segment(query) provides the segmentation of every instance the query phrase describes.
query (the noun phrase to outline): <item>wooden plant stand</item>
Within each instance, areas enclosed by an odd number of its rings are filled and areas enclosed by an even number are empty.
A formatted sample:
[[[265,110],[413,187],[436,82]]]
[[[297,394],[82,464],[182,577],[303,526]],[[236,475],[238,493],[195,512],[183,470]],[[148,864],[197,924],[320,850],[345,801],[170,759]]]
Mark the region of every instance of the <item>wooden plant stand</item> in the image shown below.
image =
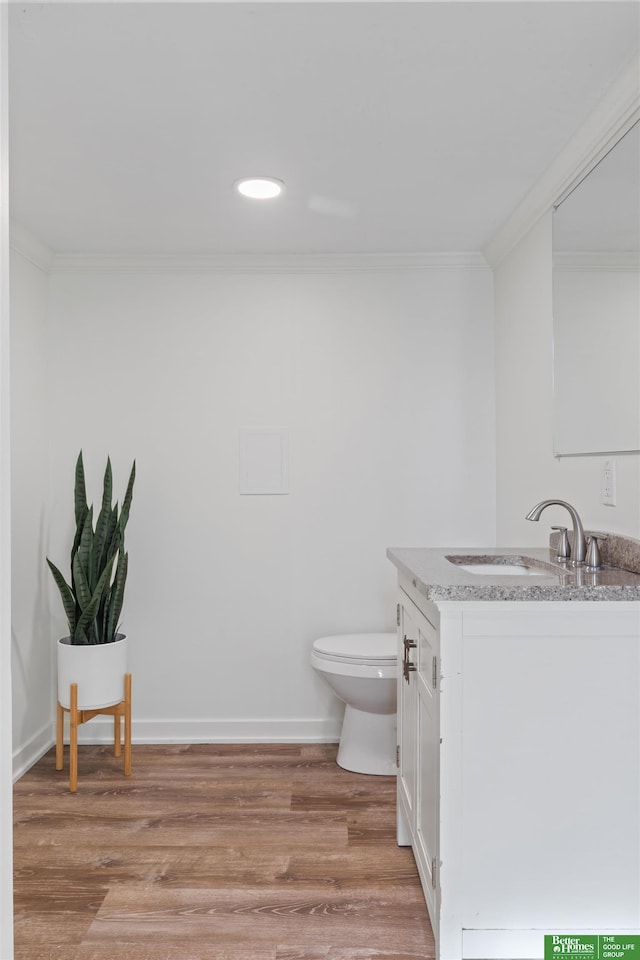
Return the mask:
[[[74,683],[70,684],[70,708],[63,707],[58,701],[57,709],[56,770],[63,770],[64,736],[64,712],[70,713],[70,792],[76,792],[78,783],[78,766],[77,759],[78,737],[78,726],[98,715],[111,715],[114,719],[114,756],[121,757],[120,719],[124,716],[124,776],[131,775],[131,698],[132,676],[129,672],[124,675],[124,699],[114,705],[97,709],[78,709],[78,686]]]

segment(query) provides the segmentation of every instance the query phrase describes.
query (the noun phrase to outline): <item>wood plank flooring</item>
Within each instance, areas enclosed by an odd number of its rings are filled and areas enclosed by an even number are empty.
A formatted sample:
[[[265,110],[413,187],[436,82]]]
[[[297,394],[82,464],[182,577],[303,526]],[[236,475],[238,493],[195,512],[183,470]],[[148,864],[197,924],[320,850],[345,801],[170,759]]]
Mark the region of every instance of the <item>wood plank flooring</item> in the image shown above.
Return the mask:
[[[106,747],[80,746],[78,794],[68,792],[68,770],[57,774],[52,750],[14,786],[15,960],[427,960],[434,957],[433,939],[412,853],[395,842],[395,778],[356,775],[335,765],[336,745],[134,745],[132,777],[123,778],[121,764]]]

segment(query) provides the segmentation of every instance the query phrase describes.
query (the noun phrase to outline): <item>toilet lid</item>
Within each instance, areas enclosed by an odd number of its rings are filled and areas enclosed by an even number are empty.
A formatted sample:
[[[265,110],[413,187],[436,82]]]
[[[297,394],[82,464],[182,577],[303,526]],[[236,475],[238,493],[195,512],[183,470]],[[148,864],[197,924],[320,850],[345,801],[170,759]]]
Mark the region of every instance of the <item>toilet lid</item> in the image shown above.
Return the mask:
[[[383,663],[395,663],[397,659],[397,638],[395,633],[364,633],[360,634],[337,635],[320,638],[314,641],[313,648],[316,653],[336,660]]]

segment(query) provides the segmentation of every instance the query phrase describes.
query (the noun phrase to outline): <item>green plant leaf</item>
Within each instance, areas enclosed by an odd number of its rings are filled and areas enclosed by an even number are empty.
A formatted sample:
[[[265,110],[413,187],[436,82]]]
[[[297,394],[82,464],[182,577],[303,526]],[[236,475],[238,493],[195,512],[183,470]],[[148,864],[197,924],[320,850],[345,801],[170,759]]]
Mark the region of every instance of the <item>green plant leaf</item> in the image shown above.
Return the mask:
[[[86,632],[93,623],[95,629],[94,621],[98,611],[103,592],[108,588],[112,569],[110,565],[107,565],[104,570],[100,578],[93,594],[89,602],[83,611],[77,625],[76,630],[80,628]],[[96,638],[95,642],[97,642],[97,631]]]
[[[93,541],[93,507],[91,506],[86,514],[76,558],[79,559],[87,581],[91,590],[95,589],[95,584],[91,584],[91,557]],[[75,565],[73,569],[75,575]]]
[[[105,642],[113,642],[123,604],[125,586],[127,577],[128,565],[128,554],[124,554],[120,553],[113,585],[110,598],[105,635]]]
[[[81,519],[80,523],[77,523],[70,559],[70,563],[73,564],[73,560],[79,548],[82,533],[89,508],[85,505],[81,515]]]
[[[75,589],[75,594],[79,607],[83,613],[90,603],[92,598],[92,593],[78,553],[73,562],[73,581]]]
[[[86,486],[83,462],[82,451],[80,451],[77,461],[75,471],[75,486],[74,490],[76,526],[79,527],[84,513],[87,509]]]
[[[47,558],[47,562],[60,593],[68,624],[70,636],[73,637],[76,625],[76,602],[71,588],[57,567]]]
[[[119,524],[117,523],[112,536],[106,547],[106,555],[105,562],[107,563],[113,559],[123,547],[123,539]]]
[[[78,624],[74,633],[72,643],[74,645],[89,645],[89,640],[83,627]]]
[[[120,536],[114,548],[114,539],[118,526],[119,515],[118,514],[118,504],[116,503],[112,510],[108,519],[108,523],[105,536],[103,563],[105,563],[109,554],[114,555],[117,550],[120,540]]]
[[[113,586],[108,590],[104,592],[100,606],[97,619],[97,624],[101,643],[109,642],[108,639],[108,631],[107,627],[108,621],[108,614],[110,606],[110,600],[113,590]]]
[[[97,583],[104,568],[108,554],[106,546],[110,538],[109,534],[112,520],[111,499],[113,495],[113,479],[111,471],[111,460],[107,457],[107,467],[104,474],[104,480],[102,492],[102,506],[98,517],[93,545],[92,564],[93,582]]]
[[[120,521],[120,527],[123,538],[125,529],[128,520],[131,505],[136,472],[136,464],[134,459],[125,495],[122,506]]]
[[[106,511],[111,509],[112,493],[113,488],[112,473],[112,468],[110,458],[108,456],[103,482],[103,490],[102,509]]]

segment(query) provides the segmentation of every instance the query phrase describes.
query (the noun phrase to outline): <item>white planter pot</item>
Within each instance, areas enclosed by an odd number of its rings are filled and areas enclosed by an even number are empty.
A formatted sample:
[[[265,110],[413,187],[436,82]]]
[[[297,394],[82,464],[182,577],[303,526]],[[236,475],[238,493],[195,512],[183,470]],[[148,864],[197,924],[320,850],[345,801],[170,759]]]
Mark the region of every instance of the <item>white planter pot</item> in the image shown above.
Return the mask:
[[[127,637],[123,634],[118,634],[114,643],[87,645],[71,645],[69,636],[58,640],[58,702],[68,710],[70,706],[70,685],[75,682],[78,687],[78,709],[97,709],[119,703],[124,697],[124,676],[127,671]]]

